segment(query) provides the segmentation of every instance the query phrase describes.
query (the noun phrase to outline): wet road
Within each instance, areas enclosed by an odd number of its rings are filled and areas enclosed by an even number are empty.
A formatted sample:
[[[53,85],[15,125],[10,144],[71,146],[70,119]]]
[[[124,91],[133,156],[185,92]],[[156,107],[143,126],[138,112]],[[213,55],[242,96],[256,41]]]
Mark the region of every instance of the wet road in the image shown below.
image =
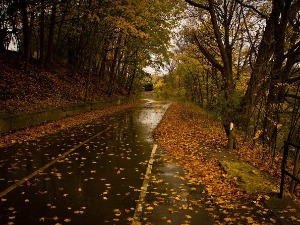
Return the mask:
[[[152,224],[159,225],[165,225],[169,224],[178,225],[210,225],[214,224],[213,219],[205,209],[206,193],[205,195],[204,186],[195,185],[192,181],[186,178],[185,173],[174,161],[167,156],[161,148],[158,148],[155,157],[155,163],[152,171],[151,180],[148,189],[148,193],[145,199],[143,215],[140,221],[151,221]]]
[[[152,138],[152,132],[159,122],[169,104],[150,102],[141,107],[124,111],[89,123],[32,141],[25,143],[17,144],[5,149],[0,149],[0,224],[130,224],[136,213],[137,202],[141,197],[141,191],[154,142]],[[150,194],[157,194],[153,190],[164,188],[163,196],[166,196],[166,185],[173,185],[173,183],[168,181],[168,176],[162,177],[167,180],[157,187],[154,173],[145,201],[143,212],[138,219],[146,222],[151,220],[156,224],[170,223],[170,220],[164,218],[160,221],[156,221],[149,216],[152,212],[150,205],[154,203],[158,207],[152,213],[165,213]],[[163,154],[159,148],[154,167],[155,172],[159,177],[164,167],[169,165],[161,160]],[[195,222],[200,215],[202,220],[209,221],[207,215],[201,211],[192,209]],[[184,184],[178,182],[175,177],[174,184],[179,187],[178,192],[182,192]],[[178,223],[185,218],[190,218],[184,213],[176,219]],[[185,200],[181,203],[174,203],[181,209],[187,204]],[[180,168],[176,168],[172,173],[177,176]],[[164,203],[162,208],[166,208],[169,203]]]

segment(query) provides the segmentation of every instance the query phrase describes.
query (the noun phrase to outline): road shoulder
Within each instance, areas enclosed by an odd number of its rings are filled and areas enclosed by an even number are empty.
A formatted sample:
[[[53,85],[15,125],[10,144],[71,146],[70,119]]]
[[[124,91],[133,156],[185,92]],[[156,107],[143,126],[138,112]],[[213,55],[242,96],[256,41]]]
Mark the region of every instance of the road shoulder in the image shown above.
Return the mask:
[[[273,180],[269,180],[265,178],[257,171],[237,157],[230,157],[226,149],[226,137],[219,122],[212,118],[205,112],[196,107],[189,105],[175,103],[170,106],[161,123],[155,132],[155,136],[159,144],[162,146],[169,156],[176,160],[186,173],[185,177],[194,183],[204,185],[208,198],[205,204],[206,210],[210,212],[214,219],[216,224],[299,224],[300,219],[298,211],[292,204],[288,204],[289,212],[294,211],[294,215],[286,214],[277,214],[271,204],[267,205],[277,194],[279,184]],[[260,177],[267,184],[271,181],[272,188],[263,191],[257,187],[248,192],[242,184],[246,178],[239,174],[229,174],[235,164],[238,173],[241,165],[256,178]],[[223,158],[227,158],[226,162]],[[261,184],[258,180],[257,184]]]

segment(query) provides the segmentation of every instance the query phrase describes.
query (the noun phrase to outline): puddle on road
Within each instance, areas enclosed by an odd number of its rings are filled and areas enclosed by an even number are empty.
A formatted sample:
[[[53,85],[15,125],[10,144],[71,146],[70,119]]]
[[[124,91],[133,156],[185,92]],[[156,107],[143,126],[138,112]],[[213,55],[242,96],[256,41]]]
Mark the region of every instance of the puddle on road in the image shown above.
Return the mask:
[[[95,224],[129,224],[128,218],[132,217],[135,209],[136,201],[138,199],[145,172],[153,143],[152,132],[161,119],[168,105],[151,102],[142,107],[129,110],[86,124],[52,135],[47,136],[35,141],[14,145],[6,149],[0,149],[0,192],[31,173],[79,143],[91,137],[104,129],[110,129],[79,148],[64,159],[56,163],[30,180],[1,198],[0,203],[0,224]]]
[[[165,154],[161,148],[159,148],[156,155],[149,188],[145,201],[143,214],[140,219],[143,222],[151,221],[152,224],[159,225],[169,224],[178,225],[186,224],[193,225],[210,225],[214,224],[212,217],[205,210],[204,204],[205,200],[204,186],[195,185],[189,182],[185,177],[184,171],[173,161]]]

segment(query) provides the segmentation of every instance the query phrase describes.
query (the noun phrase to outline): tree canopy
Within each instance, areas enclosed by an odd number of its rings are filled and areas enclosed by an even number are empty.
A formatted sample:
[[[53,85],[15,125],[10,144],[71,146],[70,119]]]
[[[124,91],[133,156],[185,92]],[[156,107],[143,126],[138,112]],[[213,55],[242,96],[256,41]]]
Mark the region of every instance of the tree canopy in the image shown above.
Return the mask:
[[[15,0],[11,1],[3,0],[0,3],[1,7],[0,42],[0,51],[6,51],[13,37],[17,40],[16,44],[19,52],[24,54],[25,72],[30,71],[30,63],[34,60],[39,62],[41,66],[47,69],[53,67],[56,63],[71,65],[74,72],[86,73],[87,93],[88,97],[89,76],[98,75],[103,81],[102,85],[107,85],[107,95],[111,96],[117,89],[130,94],[145,74],[142,68],[168,60],[171,30],[176,24],[176,16],[181,6],[177,1],[169,1],[105,0],[96,1],[76,0]]]
[[[184,19],[176,40],[177,44],[176,54],[173,60],[172,70],[165,79],[167,87],[169,82],[177,90],[172,93],[183,93],[184,98],[192,101],[215,112],[221,118],[228,136],[231,124],[236,125],[255,141],[260,140],[265,146],[264,150],[272,152],[282,145],[282,140],[289,140],[295,143],[299,143],[300,124],[299,95],[299,86],[300,38],[299,21],[300,1],[296,0],[253,1],[243,0],[185,0],[186,4]],[[234,145],[235,141],[233,136],[231,149]]]

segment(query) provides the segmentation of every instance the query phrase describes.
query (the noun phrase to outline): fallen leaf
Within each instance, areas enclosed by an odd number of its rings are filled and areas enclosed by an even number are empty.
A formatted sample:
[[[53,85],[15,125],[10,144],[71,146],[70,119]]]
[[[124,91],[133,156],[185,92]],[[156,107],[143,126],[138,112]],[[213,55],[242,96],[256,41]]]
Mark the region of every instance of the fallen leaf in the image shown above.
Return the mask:
[[[55,221],[59,219],[56,215],[54,218],[53,216],[53,220],[55,220]]]

